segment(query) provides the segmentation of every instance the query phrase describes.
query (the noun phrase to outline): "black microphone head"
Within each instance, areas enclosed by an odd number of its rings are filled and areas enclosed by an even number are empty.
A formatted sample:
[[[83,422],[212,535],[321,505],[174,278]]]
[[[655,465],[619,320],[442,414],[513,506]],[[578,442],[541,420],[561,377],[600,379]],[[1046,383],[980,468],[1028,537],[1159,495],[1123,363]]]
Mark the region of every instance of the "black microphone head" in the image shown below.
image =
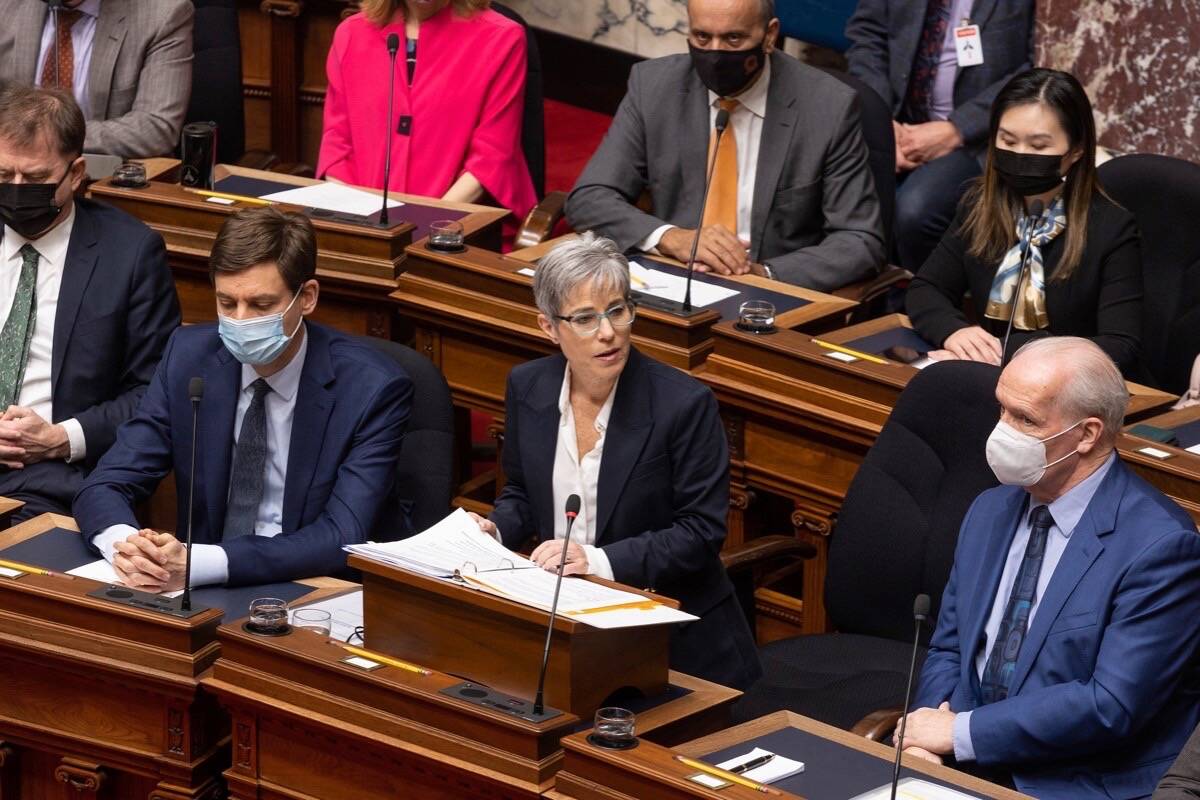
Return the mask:
[[[931,608],[931,600],[928,594],[921,593],[915,599],[913,609],[914,618],[922,621],[928,618]]]
[[[387,38],[387,47],[389,54],[394,56],[398,51],[400,43],[398,34],[394,33],[390,33]]]
[[[576,494],[572,494],[567,498],[565,509],[565,514],[568,516],[577,516],[581,507],[581,498]]]
[[[1039,218],[1043,215],[1044,209],[1044,202],[1039,199],[1032,201],[1029,210],[1029,215],[1035,218]]]
[[[718,110],[715,121],[715,128],[719,134],[726,129],[729,121],[729,113],[726,109],[722,108]]]
[[[189,396],[192,401],[197,402],[202,399],[204,388],[204,382],[202,377],[192,377],[189,381],[188,388]]]

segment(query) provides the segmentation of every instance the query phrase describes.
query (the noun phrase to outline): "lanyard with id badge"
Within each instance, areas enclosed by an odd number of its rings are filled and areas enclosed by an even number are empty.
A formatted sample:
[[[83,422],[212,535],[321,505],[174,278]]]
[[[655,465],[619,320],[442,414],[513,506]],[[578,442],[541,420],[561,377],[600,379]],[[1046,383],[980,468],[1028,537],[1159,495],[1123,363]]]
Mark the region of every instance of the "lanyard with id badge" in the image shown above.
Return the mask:
[[[958,68],[980,65],[984,64],[984,57],[979,25],[970,23],[967,19],[963,19],[962,24],[954,29],[954,40],[957,57]]]

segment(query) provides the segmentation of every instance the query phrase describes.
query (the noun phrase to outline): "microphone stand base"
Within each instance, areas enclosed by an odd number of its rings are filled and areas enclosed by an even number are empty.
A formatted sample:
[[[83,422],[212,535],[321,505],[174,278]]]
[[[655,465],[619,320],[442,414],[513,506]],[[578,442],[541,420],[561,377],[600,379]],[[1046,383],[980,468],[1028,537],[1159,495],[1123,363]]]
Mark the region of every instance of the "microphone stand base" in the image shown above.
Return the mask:
[[[464,682],[443,688],[440,693],[471,704],[502,712],[527,721],[537,723],[563,715],[562,711],[544,706],[542,713],[534,714],[533,710],[534,706],[533,702],[502,693],[472,682]]]
[[[190,610],[181,609],[181,597],[171,598],[152,593],[140,591],[117,585],[108,585],[88,593],[88,596],[110,602],[179,618],[186,619],[208,610],[208,607],[193,605]]]
[[[686,318],[690,318],[704,313],[707,309],[694,305],[689,309],[685,309],[682,302],[667,299],[634,290],[633,295],[639,308],[647,308]]]

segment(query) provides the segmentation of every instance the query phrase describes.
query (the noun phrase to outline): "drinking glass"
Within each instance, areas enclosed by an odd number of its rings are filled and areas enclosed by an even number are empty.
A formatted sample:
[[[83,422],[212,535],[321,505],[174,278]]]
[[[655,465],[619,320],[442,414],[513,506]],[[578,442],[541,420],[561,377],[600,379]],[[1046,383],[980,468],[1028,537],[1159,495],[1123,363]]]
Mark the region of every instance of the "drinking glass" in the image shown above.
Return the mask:
[[[428,244],[431,249],[448,252],[454,252],[461,251],[464,247],[464,228],[459,222],[450,220],[439,220],[431,223],[429,227],[429,237]]]
[[[301,629],[308,630],[321,635],[328,636],[331,630],[331,614],[326,610],[305,608],[294,611],[292,615],[292,622],[293,626]]]

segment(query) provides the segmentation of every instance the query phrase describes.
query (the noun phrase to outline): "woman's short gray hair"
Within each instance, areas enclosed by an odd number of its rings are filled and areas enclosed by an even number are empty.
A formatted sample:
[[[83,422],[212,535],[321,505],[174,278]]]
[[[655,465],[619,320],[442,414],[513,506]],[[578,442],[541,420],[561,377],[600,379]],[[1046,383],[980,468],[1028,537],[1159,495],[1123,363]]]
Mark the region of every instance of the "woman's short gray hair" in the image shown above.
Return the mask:
[[[1035,339],[1022,346],[1013,357],[1034,356],[1055,361],[1069,368],[1069,375],[1057,399],[1058,406],[1065,416],[1075,419],[1097,416],[1104,424],[1103,441],[1114,442],[1121,430],[1130,396],[1123,377],[1114,362],[1100,347],[1090,340],[1079,337],[1059,336]]]
[[[630,278],[628,261],[613,241],[590,232],[586,232],[578,237],[558,245],[539,261],[533,281],[535,303],[542,314],[551,319],[563,313],[563,306],[576,287],[588,281],[594,281],[597,289],[617,292],[623,297],[628,296],[630,289]]]

